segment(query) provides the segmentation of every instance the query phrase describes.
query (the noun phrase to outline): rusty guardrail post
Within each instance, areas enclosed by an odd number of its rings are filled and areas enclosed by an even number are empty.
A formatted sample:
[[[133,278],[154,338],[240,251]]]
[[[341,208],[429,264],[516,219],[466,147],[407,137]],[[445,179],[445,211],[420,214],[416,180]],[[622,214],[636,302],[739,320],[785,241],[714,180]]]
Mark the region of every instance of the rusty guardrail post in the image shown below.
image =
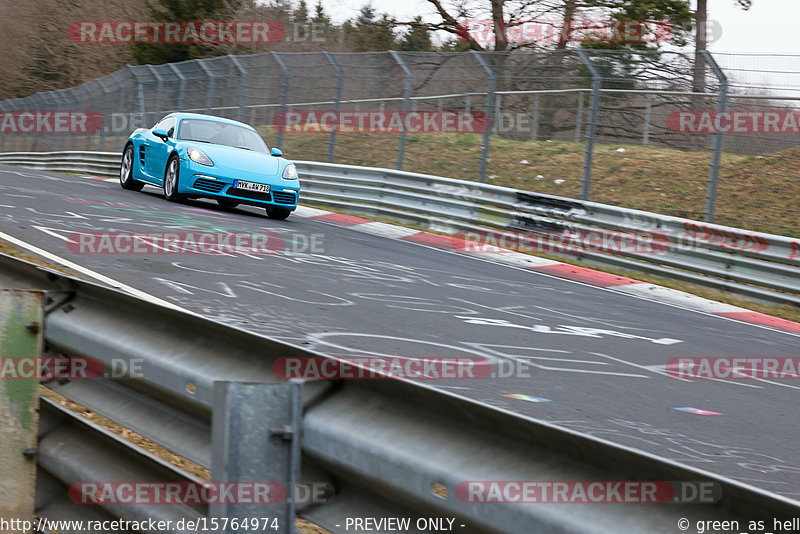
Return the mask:
[[[42,330],[43,320],[42,291],[0,290],[0,443],[0,532],[27,533],[31,532],[35,504],[36,448],[38,425],[39,383],[37,370],[42,348]]]

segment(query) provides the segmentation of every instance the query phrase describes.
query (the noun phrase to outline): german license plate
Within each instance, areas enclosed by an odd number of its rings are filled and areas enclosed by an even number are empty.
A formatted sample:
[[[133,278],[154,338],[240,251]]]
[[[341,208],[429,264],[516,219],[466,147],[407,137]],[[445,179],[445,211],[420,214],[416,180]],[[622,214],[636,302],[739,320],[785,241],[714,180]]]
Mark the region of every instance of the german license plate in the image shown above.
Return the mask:
[[[233,184],[235,188],[252,191],[266,193],[270,193],[270,185],[252,182],[247,181],[235,180]]]

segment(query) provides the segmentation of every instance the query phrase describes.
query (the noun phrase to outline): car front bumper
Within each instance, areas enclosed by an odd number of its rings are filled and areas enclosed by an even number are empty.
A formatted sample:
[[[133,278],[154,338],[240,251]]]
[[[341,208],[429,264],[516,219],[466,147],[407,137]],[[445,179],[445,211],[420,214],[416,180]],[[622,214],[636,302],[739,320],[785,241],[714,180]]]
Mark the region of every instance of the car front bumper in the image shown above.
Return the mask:
[[[300,188],[298,180],[285,180],[279,177],[271,177],[266,180],[263,176],[251,175],[247,173],[237,177],[223,176],[214,172],[215,168],[203,166],[189,162],[184,162],[189,164],[182,175],[180,192],[194,197],[201,197],[217,199],[225,199],[243,204],[247,204],[268,207],[280,207],[292,211],[296,209],[299,198]],[[269,193],[257,192],[234,188],[233,184],[236,179],[267,184],[271,187]]]

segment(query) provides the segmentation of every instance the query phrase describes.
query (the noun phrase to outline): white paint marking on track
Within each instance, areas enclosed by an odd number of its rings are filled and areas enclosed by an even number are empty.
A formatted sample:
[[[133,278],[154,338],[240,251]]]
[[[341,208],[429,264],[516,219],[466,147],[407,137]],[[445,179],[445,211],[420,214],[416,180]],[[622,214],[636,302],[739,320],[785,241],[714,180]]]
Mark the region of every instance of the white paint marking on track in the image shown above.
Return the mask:
[[[298,206],[292,215],[303,218],[310,218],[319,216],[329,214],[330,212],[323,210],[318,209],[307,206]]]
[[[504,252],[477,252],[475,253],[467,252],[468,256],[479,257],[492,261],[497,261],[523,267],[524,268],[539,267],[560,264],[560,262],[541,257],[533,256],[515,252],[506,251]]]
[[[197,314],[174,304],[127,285],[56,255],[0,231],[0,239],[4,240],[28,251],[74,271],[84,275],[149,302],[196,316]]]
[[[637,284],[633,284],[614,286],[614,290],[632,295],[641,296],[663,302],[671,303],[682,307],[713,314],[719,313],[738,312],[749,311],[742,308],[720,302],[711,300],[681,291],[649,283],[641,283]]]
[[[420,231],[413,229],[381,222],[371,222],[360,224],[355,226],[356,230],[374,235],[385,237],[393,239],[397,239],[420,233]]]

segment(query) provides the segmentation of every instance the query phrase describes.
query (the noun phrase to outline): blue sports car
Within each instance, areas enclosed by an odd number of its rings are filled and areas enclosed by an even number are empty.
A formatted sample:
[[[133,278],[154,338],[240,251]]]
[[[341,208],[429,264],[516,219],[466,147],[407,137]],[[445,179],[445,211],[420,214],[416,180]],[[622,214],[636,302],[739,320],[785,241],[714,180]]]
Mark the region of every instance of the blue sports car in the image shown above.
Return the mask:
[[[263,206],[271,219],[286,219],[297,206],[300,189],[297,170],[293,163],[281,157],[283,153],[275,147],[270,151],[256,130],[248,125],[235,121],[206,115],[185,113],[173,113],[164,117],[151,129],[138,129],[131,134],[124,146],[120,174],[120,185],[127,190],[139,191],[147,184],[163,187],[166,200],[174,201],[183,198],[213,198],[223,207],[231,208],[241,204]]]

